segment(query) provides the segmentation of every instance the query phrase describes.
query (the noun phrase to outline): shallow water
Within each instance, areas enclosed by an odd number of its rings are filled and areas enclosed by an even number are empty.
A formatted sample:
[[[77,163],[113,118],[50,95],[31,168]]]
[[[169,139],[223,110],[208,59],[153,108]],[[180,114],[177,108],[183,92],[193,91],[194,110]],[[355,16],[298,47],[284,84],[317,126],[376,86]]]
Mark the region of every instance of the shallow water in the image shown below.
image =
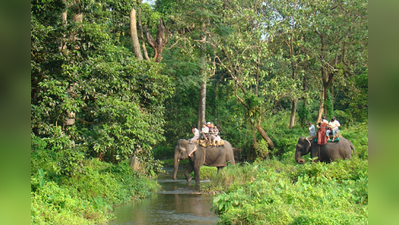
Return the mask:
[[[124,205],[114,208],[114,211],[117,218],[109,223],[111,225],[123,225],[138,224],[142,225],[151,224],[175,224],[182,225],[184,224],[211,225],[217,224],[218,218],[216,214],[210,210],[212,206],[211,203],[211,195],[200,194],[199,188],[195,186],[195,181],[187,182],[182,174],[183,170],[180,169],[176,180],[171,179],[172,170],[166,170],[166,174],[161,174],[157,179],[158,183],[162,186],[154,197],[137,202]],[[210,180],[201,180],[201,184],[206,184]]]

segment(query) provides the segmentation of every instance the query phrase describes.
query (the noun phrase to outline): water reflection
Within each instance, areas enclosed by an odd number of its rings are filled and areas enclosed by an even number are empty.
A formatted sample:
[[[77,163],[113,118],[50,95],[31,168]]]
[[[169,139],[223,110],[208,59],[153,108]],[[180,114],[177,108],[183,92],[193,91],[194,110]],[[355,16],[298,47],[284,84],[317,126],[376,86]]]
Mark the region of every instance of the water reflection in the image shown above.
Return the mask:
[[[171,171],[167,171],[167,173],[159,177],[158,181],[162,188],[158,191],[157,195],[152,198],[144,200],[140,202],[125,205],[115,208],[115,212],[117,219],[109,223],[110,225],[145,224],[212,224],[217,224],[218,218],[214,213],[210,211],[211,205],[211,196],[199,194],[199,187],[195,185],[194,180],[189,183],[183,180],[182,176],[178,176],[178,181],[171,179]],[[210,181],[201,181],[202,184]]]

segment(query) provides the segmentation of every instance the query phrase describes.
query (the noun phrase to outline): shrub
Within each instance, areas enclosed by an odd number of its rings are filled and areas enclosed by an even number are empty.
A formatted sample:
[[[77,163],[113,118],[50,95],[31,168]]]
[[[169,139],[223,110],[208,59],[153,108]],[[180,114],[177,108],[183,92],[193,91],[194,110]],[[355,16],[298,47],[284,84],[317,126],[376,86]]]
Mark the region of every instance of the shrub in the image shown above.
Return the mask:
[[[213,176],[213,175],[218,173],[218,169],[215,167],[201,166],[200,171],[200,179],[208,179]],[[195,175],[193,174],[192,174],[193,176]]]
[[[54,136],[47,138],[40,138],[36,136],[32,133],[31,136],[32,137],[31,146],[32,151],[31,155],[32,161],[31,170],[35,171],[43,166],[45,167],[52,179],[57,179],[57,176],[64,175],[69,176],[75,174],[80,173],[82,169],[82,164],[84,157],[85,147],[70,148],[71,142],[68,136],[67,136],[61,132],[61,128],[57,127],[53,127]]]
[[[157,183],[149,179],[143,174],[134,171],[130,168],[127,160],[116,165],[102,162],[97,159],[83,160],[81,173],[73,175],[69,177],[61,176],[53,180],[49,176],[52,172],[47,170],[52,168],[47,165],[55,165],[51,162],[45,162],[43,167],[32,171],[31,182],[32,189],[31,196],[31,220],[33,224],[45,224],[49,223],[58,224],[105,224],[112,216],[111,212],[113,206],[127,202],[136,199],[150,197],[157,189]],[[40,163],[35,160],[34,167],[40,166]]]
[[[55,224],[103,224],[110,218],[110,214],[104,213],[104,208],[96,207],[89,201],[76,198],[71,194],[69,189],[61,187],[53,182],[47,182],[46,185],[39,189],[38,191],[31,194],[31,220],[32,224],[46,224],[50,223]]]
[[[294,162],[285,164],[275,159],[263,161],[258,161],[252,164],[246,163],[226,168],[222,173],[217,174],[212,177],[208,190],[223,190],[220,194],[215,196],[213,200],[213,208],[220,216],[219,223],[224,224],[367,224],[368,210],[368,161],[358,158],[343,160],[328,164],[322,163],[310,163],[299,165]]]

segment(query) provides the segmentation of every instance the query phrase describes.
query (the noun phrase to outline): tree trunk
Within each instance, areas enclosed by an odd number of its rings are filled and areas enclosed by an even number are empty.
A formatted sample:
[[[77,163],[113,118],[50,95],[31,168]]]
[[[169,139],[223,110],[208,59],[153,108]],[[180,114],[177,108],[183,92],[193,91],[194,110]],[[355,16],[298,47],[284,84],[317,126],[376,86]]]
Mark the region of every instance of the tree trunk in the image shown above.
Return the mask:
[[[66,49],[66,37],[65,39],[66,35],[64,33],[63,36],[64,38],[61,39],[61,41],[59,49],[66,55],[68,54],[67,50]],[[65,25],[67,24],[67,12],[68,10],[66,9],[66,10],[62,12],[62,24]],[[67,8],[67,3],[66,0],[63,0],[63,4],[64,3],[66,8]]]
[[[321,69],[322,87],[322,91],[320,101],[318,114],[317,118],[316,123],[321,120],[323,114],[324,108],[324,104],[326,97],[325,89],[325,85],[328,81],[328,76],[325,75],[325,71],[323,65],[324,64],[323,59],[325,58],[324,53],[325,55],[325,50],[324,38],[323,34],[319,34],[321,47],[321,54],[319,57],[321,61]]]
[[[306,72],[303,78],[303,90],[306,91],[307,89],[307,82],[306,78],[307,73]],[[306,109],[306,98],[304,97],[302,98],[303,102],[303,109],[306,113],[307,112]],[[308,122],[307,118],[308,114],[307,113],[303,116],[305,116],[304,121],[304,123],[305,124],[301,124],[301,125],[303,129],[303,125],[306,124],[304,125],[308,124]]]
[[[334,87],[335,86],[331,85],[330,90],[331,104],[332,109],[331,109],[333,113],[334,111]],[[332,114],[331,116],[333,116]]]
[[[323,114],[324,106],[324,89],[323,87],[323,91],[322,91],[320,100],[318,113],[316,121],[316,125],[317,123],[317,122],[321,120]]]
[[[273,142],[261,126],[261,119],[259,116],[258,121],[256,125],[256,128],[261,135],[266,141],[268,143],[269,149],[274,149],[274,144]]]
[[[140,46],[137,33],[136,16],[136,12],[135,8],[131,8],[133,9],[130,12],[130,30],[132,42],[134,50],[134,54],[140,62],[143,58],[141,52]]]
[[[292,106],[291,111],[290,122],[289,129],[292,129],[295,124],[295,116],[297,107],[297,103],[298,101],[299,100],[295,99],[293,100],[292,101]]]
[[[198,113],[198,126],[200,130],[202,126],[202,124],[206,123],[206,86],[206,81],[207,80],[203,79],[200,84],[200,95]]]
[[[66,55],[70,54],[66,44],[67,40],[66,36],[64,33],[64,37],[61,41],[61,43],[59,49]],[[72,17],[74,22],[77,23],[81,23],[83,20],[83,13],[79,13],[81,12],[74,14]],[[63,11],[61,15],[62,19],[62,24],[66,25],[67,23],[67,11],[69,10],[65,9],[67,10]],[[76,41],[78,38],[77,39],[77,35],[75,32],[71,32],[69,35],[69,40],[72,42]],[[67,8],[68,8],[66,0],[63,0],[63,2]],[[75,46],[75,49],[79,49],[80,48]],[[79,1],[76,1],[76,3],[79,3]]]
[[[73,20],[75,23],[79,23],[83,21],[83,14],[81,13],[77,13],[79,14],[74,14],[73,16]]]
[[[139,171],[141,167],[140,164],[140,162],[137,156],[133,155],[134,156],[131,156],[129,165],[133,170],[134,171]]]
[[[83,20],[83,14],[81,13],[76,13],[78,14],[74,14],[73,17],[73,21],[76,23],[81,23]],[[72,42],[77,40],[77,34],[75,32],[71,32],[70,37],[70,41],[72,41]]]
[[[206,26],[204,21],[203,20],[202,25],[201,50],[201,54],[202,56],[200,72],[199,76],[201,77],[200,86],[200,95],[198,113],[198,127],[201,128],[203,123],[206,123],[206,85],[207,79],[205,67],[206,59]]]
[[[321,46],[321,54],[320,56],[321,70],[322,86],[323,88],[320,102],[318,115],[316,123],[317,122],[321,119],[323,112],[323,108],[326,117],[328,116],[327,113],[328,113],[325,104],[327,97],[327,92],[329,88],[333,85],[333,81],[335,74],[338,70],[339,69],[334,68],[326,62],[323,60],[327,57],[325,57],[325,51],[324,34],[319,34]]]
[[[328,101],[327,103],[328,95],[327,97],[328,93],[328,88],[327,90],[323,84],[323,91],[324,97],[323,95],[324,101],[323,100],[324,104],[324,115],[327,119],[330,115],[328,115],[328,107],[327,109]]]
[[[160,62],[162,59],[162,55],[163,49],[166,44],[168,40],[168,28],[166,28],[162,18],[161,17],[160,22],[158,29],[156,40],[154,39],[148,30],[147,26],[144,27],[147,40],[148,44],[153,48],[155,53],[154,56],[155,62]]]
[[[253,160],[257,158],[258,157],[258,153],[259,143],[258,145],[256,135],[257,131],[256,129],[253,125],[251,128],[252,134],[252,150],[247,152],[246,160]]]
[[[255,94],[258,98],[259,81],[260,65],[260,59],[262,58],[261,56],[262,52],[260,51],[259,50],[258,55],[259,56],[256,62],[257,63],[256,78]]]
[[[154,56],[155,60],[155,62],[160,62],[162,59],[162,55],[163,49],[167,41],[167,32],[168,32],[167,28],[165,33],[165,27],[162,17],[160,20],[160,24],[158,29],[157,38],[157,42],[156,55]]]
[[[62,12],[62,24],[66,24],[67,22],[67,9],[66,10]],[[62,1],[65,5],[66,9],[67,7],[67,3],[66,0],[62,0]]]
[[[142,40],[142,45],[144,56],[147,61],[150,61],[150,58],[149,58],[145,43],[145,39],[144,38],[142,25],[141,18],[141,8],[139,8],[138,15],[138,21],[140,36],[141,42]]]
[[[297,103],[298,101],[297,97],[292,97],[292,102],[291,113],[289,125],[289,129],[292,129],[295,124],[295,116],[297,107]],[[296,80],[296,72],[298,65],[297,63],[291,62],[292,72],[292,79],[295,80]],[[292,57],[294,50],[293,51],[291,44],[290,47],[290,53],[291,57]]]
[[[324,111],[324,116],[326,116],[326,118],[332,117],[332,115],[328,115],[327,105],[326,104],[328,97],[327,98],[328,93],[327,93],[331,87],[332,85],[331,79],[329,82],[324,84],[323,86],[322,97],[323,106],[319,106],[322,107],[323,107]],[[320,108],[319,109],[320,111]]]

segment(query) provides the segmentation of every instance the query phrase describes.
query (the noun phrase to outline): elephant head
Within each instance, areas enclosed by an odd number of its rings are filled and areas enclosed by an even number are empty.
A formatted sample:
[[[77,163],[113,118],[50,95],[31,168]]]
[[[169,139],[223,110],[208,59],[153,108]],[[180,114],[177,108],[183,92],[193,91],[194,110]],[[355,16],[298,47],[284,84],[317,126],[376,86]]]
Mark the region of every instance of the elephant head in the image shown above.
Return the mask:
[[[184,159],[183,160],[188,158],[190,152],[191,153],[192,153],[195,147],[195,144],[191,143],[188,141],[184,139],[180,139],[175,147],[174,160],[173,179],[176,180],[176,177],[180,160]]]
[[[308,140],[304,137],[300,137],[296,146],[295,159],[298,163],[302,164],[306,161],[300,156],[308,154],[310,150],[311,144],[309,140]]]

